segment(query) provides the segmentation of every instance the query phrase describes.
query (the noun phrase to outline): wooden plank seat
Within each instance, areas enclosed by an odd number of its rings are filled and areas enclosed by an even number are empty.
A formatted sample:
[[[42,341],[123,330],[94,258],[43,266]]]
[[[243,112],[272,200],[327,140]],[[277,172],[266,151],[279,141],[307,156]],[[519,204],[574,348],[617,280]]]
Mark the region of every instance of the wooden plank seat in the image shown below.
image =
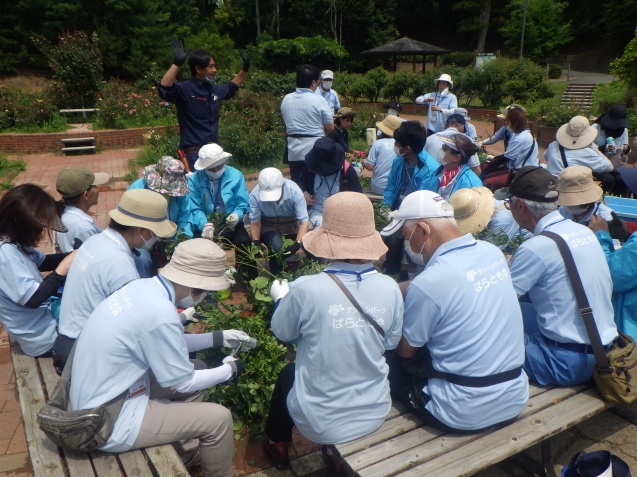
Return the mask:
[[[40,429],[37,423],[36,414],[44,404],[48,392],[53,389],[58,378],[53,367],[51,358],[33,358],[23,354],[17,342],[11,339],[11,352],[13,360],[16,381],[30,459],[35,477],[89,477],[93,476],[116,477],[132,476],[141,477],[165,476],[184,477],[190,476],[172,445],[159,446],[117,454],[96,451],[89,454],[67,451],[56,446]]]
[[[93,143],[95,139],[94,137],[74,137],[72,138],[67,138],[61,139],[61,141],[64,145],[71,144],[83,143],[88,142]]]
[[[60,109],[59,112],[61,114],[66,114],[89,113],[93,113],[100,110],[98,109],[100,108],[78,108],[74,109]]]
[[[537,475],[555,475],[550,455],[550,437],[588,419],[613,406],[602,399],[593,384],[572,387],[556,387],[530,386],[530,398],[522,414],[510,425],[474,435],[460,435],[448,433],[427,425],[400,403],[395,403],[385,423],[374,433],[358,440],[335,446],[342,459],[349,474],[363,477],[382,476],[428,476],[455,477],[470,476],[519,453],[538,443],[542,443],[542,462]]]

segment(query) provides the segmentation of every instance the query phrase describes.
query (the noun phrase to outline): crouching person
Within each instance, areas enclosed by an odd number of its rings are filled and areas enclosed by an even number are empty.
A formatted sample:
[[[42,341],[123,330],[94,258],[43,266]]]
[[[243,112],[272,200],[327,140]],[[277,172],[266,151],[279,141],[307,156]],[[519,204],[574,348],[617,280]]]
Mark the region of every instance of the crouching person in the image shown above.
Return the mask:
[[[110,438],[99,450],[109,452],[119,452],[173,442],[187,465],[200,459],[203,476],[232,476],[231,463],[233,452],[232,416],[229,410],[217,404],[201,402],[206,388],[235,379],[241,372],[241,362],[231,357],[224,358],[225,365],[210,369],[199,369],[203,363],[190,361],[187,353],[211,347],[237,347],[241,341],[248,340],[246,348],[257,344],[241,331],[230,330],[194,335],[185,335],[176,307],[187,308],[201,301],[208,291],[227,289],[230,285],[224,275],[226,254],[213,242],[203,239],[194,239],[179,244],[167,266],[156,277],[132,281],[103,301],[91,315],[77,341],[71,373],[70,401],[72,410],[92,409],[126,393],[124,402]],[[198,456],[196,444],[197,438],[199,442]]]
[[[330,265],[317,275],[301,277],[288,286],[286,281],[274,283],[271,292],[278,305],[271,321],[272,332],[283,341],[295,341],[298,345],[295,364],[289,364],[282,370],[273,393],[266,429],[270,441],[265,448],[279,470],[289,466],[288,449],[294,426],[311,441],[325,445],[347,442],[369,434],[381,426],[391,407],[387,364],[383,355],[398,344],[401,332],[403,307],[401,294],[396,282],[375,270],[372,261],[380,258],[387,249],[375,228],[373,207],[367,196],[354,192],[341,192],[326,199],[322,226],[306,234],[302,239],[304,248],[311,254],[331,261]],[[360,314],[354,299],[366,315]],[[348,298],[341,285],[353,296]]]
[[[382,232],[383,236],[402,232],[407,253],[415,263],[426,267],[407,287],[402,337],[396,351],[399,357],[392,364],[392,393],[407,404],[429,424],[450,432],[463,433],[479,432],[492,426],[510,422],[523,410],[528,399],[528,379],[522,367],[524,363],[524,341],[522,316],[505,257],[497,247],[486,242],[475,240],[471,234],[460,235],[453,214],[453,207],[434,191],[417,191],[407,196],[389,225]],[[401,366],[414,372],[403,376]],[[413,360],[402,363],[400,358]]]

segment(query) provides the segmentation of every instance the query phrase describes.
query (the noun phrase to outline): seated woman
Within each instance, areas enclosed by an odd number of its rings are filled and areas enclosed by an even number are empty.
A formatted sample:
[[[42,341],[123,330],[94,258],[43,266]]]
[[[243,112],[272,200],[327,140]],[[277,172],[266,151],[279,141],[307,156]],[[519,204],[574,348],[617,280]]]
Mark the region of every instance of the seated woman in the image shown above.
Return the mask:
[[[339,192],[346,191],[362,192],[362,187],[356,171],[345,159],[345,149],[326,136],[317,140],[312,148],[305,158],[305,165],[300,178],[300,185],[306,200],[311,230],[322,224],[324,202],[330,197]]]
[[[539,149],[536,141],[527,126],[526,110],[520,105],[512,104],[503,111],[505,115],[505,126],[501,127],[492,137],[477,144],[481,146],[494,144],[500,140],[504,140],[505,153],[497,156],[491,161],[483,165],[483,172],[481,176],[485,186],[493,190],[503,187],[508,184],[514,173],[523,166],[539,165]]]
[[[289,466],[288,451],[294,425],[307,438],[324,446],[324,457],[329,452],[327,446],[357,439],[375,431],[382,425],[391,407],[391,402],[385,351],[395,349],[401,337],[403,306],[402,296],[396,282],[375,270],[372,261],[379,259],[388,250],[375,228],[373,206],[368,198],[359,193],[343,192],[326,199],[323,225],[302,237],[303,246],[313,255],[332,261],[322,272],[312,276],[301,277],[288,286],[287,281],[274,281],[270,294],[277,304],[270,327],[279,340],[297,342],[296,363],[289,364],[281,371],[272,396],[266,429],[270,442],[265,448],[279,470]],[[367,316],[360,315],[351,299],[340,288],[341,284],[353,295],[362,309],[369,311]]]
[[[45,228],[51,238],[51,231],[68,232],[61,220],[55,199],[38,186],[33,184],[23,184],[12,189],[0,199],[0,321],[10,336],[16,339],[25,354],[36,357],[49,355],[57,336],[57,324],[50,310],[50,297],[56,295],[60,287],[64,284],[68,270],[76,252],[46,255],[34,248],[45,236]],[[42,277],[41,271],[52,271],[46,278]]]
[[[447,200],[456,191],[463,188],[469,188],[482,186],[482,182],[474,172],[468,166],[469,159],[476,153],[478,149],[471,139],[463,134],[455,134],[449,137],[440,137],[444,154],[445,165],[441,166],[436,173],[439,183],[438,193]]]
[[[557,201],[561,215],[585,226],[589,226],[592,216],[599,216],[606,220],[611,237],[624,241],[629,237],[625,224],[610,207],[606,206],[603,201],[603,190],[594,182],[591,169],[584,166],[574,165],[562,170],[558,179],[557,189],[559,193]]]
[[[343,107],[338,109],[334,117],[334,129],[328,136],[343,147],[343,148],[347,153],[349,144],[348,131],[351,127],[356,114],[351,108]]]
[[[599,131],[594,141],[600,151],[610,160],[615,170],[611,173],[616,181],[611,193],[625,197],[630,197],[630,191],[625,185],[621,175],[618,173],[618,169],[626,165],[628,154],[631,149],[628,143],[629,136],[628,129],[627,111],[625,106],[621,105],[613,105],[608,112],[601,115],[592,126]]]

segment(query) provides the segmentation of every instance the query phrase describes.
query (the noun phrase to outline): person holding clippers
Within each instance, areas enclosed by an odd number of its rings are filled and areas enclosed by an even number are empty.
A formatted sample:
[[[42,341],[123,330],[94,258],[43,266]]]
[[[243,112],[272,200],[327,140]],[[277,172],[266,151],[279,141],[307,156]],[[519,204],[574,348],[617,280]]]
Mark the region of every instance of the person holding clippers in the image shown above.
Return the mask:
[[[176,105],[180,134],[180,148],[185,154],[190,171],[194,169],[194,164],[198,157],[199,149],[205,144],[218,142],[218,138],[220,103],[234,96],[243,82],[250,66],[250,60],[240,51],[243,62],[242,68],[232,80],[225,84],[215,84],[216,64],[213,54],[203,49],[197,49],[190,52],[186,50],[180,40],[174,39],[170,43],[173,54],[173,63],[164,75],[157,87],[157,91],[161,99]],[[188,80],[177,83],[177,77],[186,58],[192,75]]]
[[[453,88],[453,82],[449,74],[442,74],[439,78],[434,80],[434,84],[437,88],[437,91],[420,96],[415,100],[415,104],[428,105],[427,122],[427,136],[446,130],[445,122],[448,116],[454,113],[454,109],[458,107],[458,102],[456,96],[449,91]]]
[[[249,194],[244,176],[239,170],[225,164],[233,156],[217,144],[212,143],[204,146],[200,149],[198,158],[194,165],[195,172],[188,179],[191,220],[196,236],[211,240],[222,238],[230,242],[235,246],[237,270],[240,276],[245,275],[249,280],[256,277],[256,269],[247,263],[247,249],[252,243],[244,225],[244,216],[249,210]],[[219,230],[215,230],[215,224],[208,219],[210,213],[227,214],[223,222],[224,227]]]

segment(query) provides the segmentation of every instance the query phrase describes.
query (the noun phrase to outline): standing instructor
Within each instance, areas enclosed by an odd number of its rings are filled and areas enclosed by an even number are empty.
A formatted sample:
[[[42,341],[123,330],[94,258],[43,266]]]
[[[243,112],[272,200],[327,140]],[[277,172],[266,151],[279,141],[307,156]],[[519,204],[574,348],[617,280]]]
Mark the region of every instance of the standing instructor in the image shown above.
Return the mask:
[[[180,134],[180,149],[185,153],[190,170],[194,170],[194,164],[198,157],[199,150],[203,145],[218,142],[219,117],[220,105],[221,101],[232,98],[244,80],[250,65],[250,60],[240,51],[243,62],[242,68],[232,80],[225,84],[215,84],[214,79],[217,70],[215,60],[211,53],[202,49],[197,49],[190,52],[185,50],[180,40],[174,39],[170,42],[173,53],[173,63],[164,75],[159,84],[157,90],[161,98],[176,105]],[[177,83],[176,80],[183,64],[188,59],[191,76],[188,80]]]

